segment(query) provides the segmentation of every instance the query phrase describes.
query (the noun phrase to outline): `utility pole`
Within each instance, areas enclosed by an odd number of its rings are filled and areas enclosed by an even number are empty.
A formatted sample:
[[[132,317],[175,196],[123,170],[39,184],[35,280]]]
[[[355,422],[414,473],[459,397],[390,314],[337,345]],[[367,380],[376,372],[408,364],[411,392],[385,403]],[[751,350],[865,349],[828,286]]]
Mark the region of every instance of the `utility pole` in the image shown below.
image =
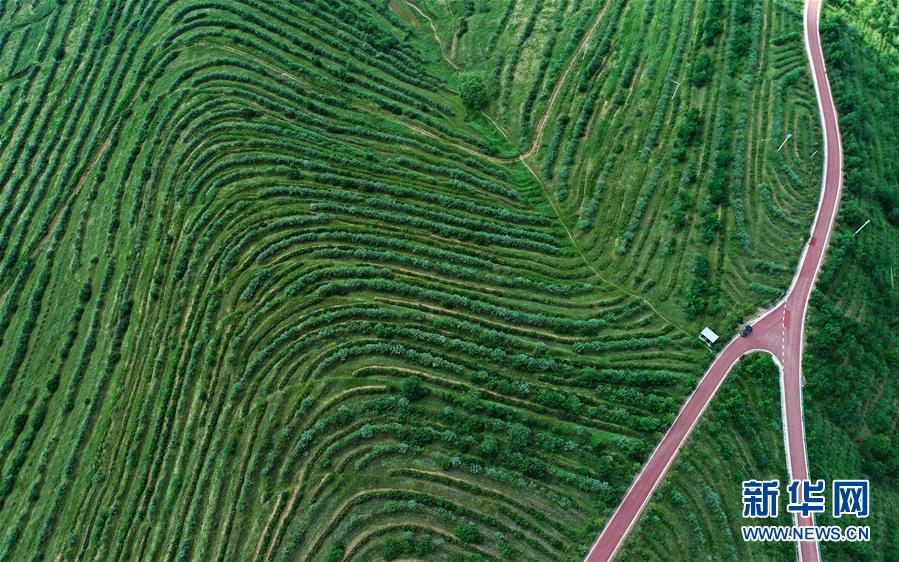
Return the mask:
[[[870,219],[869,219],[854,232],[852,236],[854,237],[866,226],[871,222]]]
[[[671,81],[676,84],[676,87],[672,96],[672,98],[673,100],[675,96],[680,85],[680,83],[674,80]]]
[[[820,151],[816,150],[815,150],[815,152],[811,154],[811,156],[809,158],[815,157],[814,156]]]
[[[781,149],[792,136],[792,133],[788,133],[780,146],[777,150],[778,151],[782,150]]]

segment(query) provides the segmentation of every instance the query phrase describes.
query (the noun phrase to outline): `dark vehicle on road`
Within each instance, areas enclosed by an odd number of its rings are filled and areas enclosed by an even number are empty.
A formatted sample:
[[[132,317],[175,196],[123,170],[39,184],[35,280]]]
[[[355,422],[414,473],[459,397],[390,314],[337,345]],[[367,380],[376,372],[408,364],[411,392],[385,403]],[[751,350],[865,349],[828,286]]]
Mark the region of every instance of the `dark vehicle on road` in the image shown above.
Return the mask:
[[[751,325],[747,325],[743,327],[743,328],[740,332],[741,337],[746,337],[750,335],[751,334],[753,329]]]

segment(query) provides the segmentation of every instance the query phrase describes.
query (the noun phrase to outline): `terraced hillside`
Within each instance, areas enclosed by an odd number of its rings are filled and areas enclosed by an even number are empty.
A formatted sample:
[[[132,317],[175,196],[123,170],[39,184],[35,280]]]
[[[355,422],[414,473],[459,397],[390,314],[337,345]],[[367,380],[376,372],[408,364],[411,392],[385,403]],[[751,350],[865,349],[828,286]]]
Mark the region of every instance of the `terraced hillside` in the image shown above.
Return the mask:
[[[648,504],[645,512],[624,543],[620,556],[624,561],[689,559],[730,560],[796,560],[796,546],[792,543],[745,542],[740,533],[740,526],[758,524],[758,520],[742,519],[742,482],[746,480],[778,480],[783,483],[789,481],[783,439],[780,399],[779,369],[767,354],[756,354],[743,358],[724,383],[685,448],[675,461],[668,476]],[[779,499],[778,518],[770,524],[791,526],[791,516],[787,511],[788,496],[785,492]]]
[[[510,0],[502,21],[526,21],[523,28],[506,23],[489,54],[474,46],[485,42],[472,30],[453,43],[461,65],[492,75],[498,94],[490,109],[518,147],[535,153],[532,163],[561,208],[588,260],[623,284],[687,318],[704,318],[724,331],[762,302],[774,302],[788,283],[817,201],[820,165],[820,127],[801,37],[800,2],[762,1],[612,1],[599,4],[571,1],[528,3]],[[449,45],[453,18],[447,18],[442,43]]]
[[[822,24],[824,53],[830,58],[829,79],[838,96],[834,99],[840,112],[845,161],[845,191],[830,258],[822,274],[807,327],[808,381],[805,404],[809,459],[819,478],[834,479],[854,474],[871,480],[871,516],[866,519],[841,518],[839,524],[862,524],[871,526],[871,542],[822,544],[823,559],[895,562],[899,556],[899,436],[897,425],[899,405],[899,292],[896,288],[899,258],[899,163],[894,156],[899,150],[899,51],[899,23],[889,2],[882,0],[859,0],[831,10]],[[820,524],[833,524],[837,521],[825,513]],[[871,221],[863,230],[852,236],[867,219]]]
[[[891,3],[880,0],[860,0],[841,4],[826,2],[821,30],[830,86],[837,104],[844,155],[844,193],[828,256],[812,300],[806,327],[804,409],[811,477],[828,481],[846,478],[868,478],[872,487],[869,518],[831,517],[830,509],[816,516],[817,525],[869,525],[871,536],[868,542],[825,542],[820,545],[822,560],[895,561],[899,552],[899,454],[896,449],[899,366],[897,296],[890,269],[899,257],[899,193],[895,188],[899,166],[889,155],[896,152],[899,141],[894,123],[899,122],[899,44],[889,44]],[[739,493],[743,479],[756,478],[786,479],[781,430],[776,368],[764,360],[747,358],[733,371],[627,541],[622,558],[637,560],[678,558],[678,553],[711,554],[712,559],[796,559],[796,546],[745,543],[738,534],[740,506]],[[790,524],[782,507],[779,524]],[[872,222],[853,236],[867,220]],[[725,507],[719,515],[715,504]]]
[[[457,559],[564,559],[580,557],[710,359],[687,319],[733,303],[735,318],[785,287],[795,237],[814,202],[813,123],[795,12],[774,2],[759,3],[746,24],[739,2],[548,3],[468,4],[451,17],[443,4],[371,1],[299,2],[148,0],[68,1],[0,2],[0,485],[0,560],[82,559],[325,560],[415,557]],[[492,94],[484,113],[463,105],[458,87],[470,78],[456,68],[481,74]],[[778,137],[790,128],[798,141],[777,152],[759,137]],[[757,114],[742,86],[762,92],[773,108]],[[696,133],[680,127],[690,106],[699,109]],[[711,216],[721,225],[706,242],[698,226]],[[727,194],[719,201],[706,192],[723,176]],[[689,84],[698,67],[710,69],[707,85]],[[686,142],[682,161],[672,154],[675,134]],[[688,33],[700,20],[715,38]],[[743,28],[751,48],[736,55]]]

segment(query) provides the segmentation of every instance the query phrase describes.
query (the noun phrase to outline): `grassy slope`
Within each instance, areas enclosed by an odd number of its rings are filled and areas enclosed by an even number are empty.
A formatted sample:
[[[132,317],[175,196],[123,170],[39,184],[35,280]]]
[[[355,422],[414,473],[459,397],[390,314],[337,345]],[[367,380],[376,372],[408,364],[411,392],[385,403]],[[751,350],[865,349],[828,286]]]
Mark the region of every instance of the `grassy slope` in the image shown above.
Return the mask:
[[[789,544],[744,543],[740,537],[740,525],[759,524],[758,520],[742,520],[741,482],[750,479],[778,479],[783,483],[787,481],[781,422],[779,371],[769,356],[760,354],[743,358],[723,385],[663,483],[650,501],[643,515],[624,544],[621,561],[690,559],[727,560],[788,560],[796,558],[794,547]],[[769,520],[773,524],[788,525],[790,518],[786,511],[786,491],[782,485],[778,520]]]
[[[534,165],[557,200],[565,218],[588,258],[618,283],[647,298],[691,331],[707,323],[725,334],[745,315],[774,300],[786,286],[797,256],[796,243],[809,223],[817,192],[816,179],[820,164],[818,127],[799,34],[802,22],[797,9],[777,3],[647,1],[603,3],[603,17],[583,59],[572,71],[573,87],[564,89],[548,121]],[[510,57],[525,66],[514,77],[523,82],[539,75],[545,59],[549,78],[543,88],[500,84],[498,100],[488,110],[514,139],[534,130],[536,120],[522,125],[527,92],[536,92],[535,116],[545,101],[551,78],[562,70],[551,54],[573,47],[566,36],[550,32],[533,35],[521,46],[522,57],[514,58],[520,35],[500,36],[497,59],[465,61],[489,77],[493,63],[507,77]],[[562,3],[571,12],[566,29],[589,25],[583,14],[592,4]],[[693,134],[677,133],[691,108],[698,114]],[[524,18],[530,5],[518,3],[512,14]],[[775,149],[788,132],[794,137],[780,153]]]
[[[872,483],[872,516],[863,522],[843,517],[838,524],[866,524],[872,527],[871,543],[825,544],[821,550],[826,560],[898,560],[899,553],[899,455],[897,424],[899,417],[899,296],[889,271],[899,272],[899,163],[896,158],[899,148],[899,44],[884,42],[884,37],[896,37],[896,18],[886,30],[877,14],[891,14],[890,2],[871,1],[843,2],[828,5],[823,22],[825,54],[840,120],[845,155],[844,195],[830,253],[810,308],[804,369],[807,377],[805,405],[810,467],[814,478],[870,478]],[[866,219],[872,222],[854,238],[850,236]],[[819,520],[826,524],[832,520],[826,515]]]
[[[895,188],[899,170],[894,159],[886,155],[896,152],[899,141],[892,123],[897,123],[896,51],[881,44],[881,37],[871,25],[860,26],[861,16],[877,10],[876,2],[846,3],[838,9],[829,4],[824,13],[823,34],[830,79],[840,113],[846,165],[844,197],[829,256],[810,307],[804,368],[808,382],[805,393],[808,446],[813,479],[872,478],[872,516],[865,521],[847,517],[835,522],[827,513],[818,517],[818,524],[863,524],[872,526],[871,543],[829,543],[821,546],[825,560],[895,560],[899,551],[896,428],[899,355],[897,348],[897,297],[889,277],[889,266],[899,258],[899,233],[897,229],[899,202]],[[751,470],[737,475],[730,451],[716,450],[723,440],[718,433],[711,435],[708,428],[721,418],[720,399],[715,399],[720,412],[714,410],[683,453],[627,545],[626,557],[668,559],[697,546],[698,536],[717,538],[710,546],[712,559],[727,559],[736,551],[738,559],[795,557],[792,549],[766,551],[722,538],[715,520],[703,519],[693,528],[686,512],[671,501],[672,488],[687,497],[700,498],[704,485],[723,489],[723,497],[730,499],[727,514],[733,532],[740,520],[732,516],[739,508],[739,480],[767,472],[770,477],[785,479],[779,408],[749,409],[747,414],[757,428],[775,424],[777,439],[742,466]],[[746,378],[735,370],[742,403],[756,404],[754,392],[768,393],[775,402],[780,399],[771,381],[754,381],[767,389],[746,389]],[[710,467],[699,478],[683,469],[697,465]],[[867,219],[873,222],[853,240],[851,233]],[[776,453],[776,464],[770,465],[770,453]],[[739,444],[745,437],[737,436],[732,440]]]
[[[352,1],[296,4],[124,0],[116,2],[0,6],[2,52],[9,69],[2,87],[0,326],[0,417],[3,423],[0,559],[86,558],[213,559],[321,559],[399,555],[407,550],[442,559],[577,558],[701,371],[707,352],[635,298],[597,278],[569,242],[540,186],[520,163],[496,164],[481,154],[500,141],[479,136],[483,123],[467,123],[454,84],[425,20],[401,8]],[[415,373],[426,392],[402,387]]]
[[[801,43],[789,38],[801,20],[774,2],[650,1],[592,3],[572,0],[489,3],[420,2],[437,26],[440,48],[425,17],[405,2],[264,3],[119,0],[94,3],[0,3],[2,154],[0,192],[0,417],[4,422],[0,559],[83,558],[221,559],[370,558],[416,554],[439,558],[579,558],[709,360],[693,335],[695,326],[732,306],[725,327],[785,286],[793,256],[785,242],[803,229],[815,195],[814,129]],[[498,85],[487,111],[503,129],[463,110],[455,91],[458,73],[444,58]],[[557,82],[595,20],[584,57],[576,58],[530,164],[492,162],[485,153],[509,155],[530,144]],[[687,104],[701,110],[702,132],[683,154],[695,163],[696,181],[676,159],[677,127]],[[766,141],[789,130],[799,139],[780,158]],[[589,261],[588,266],[560,226],[554,203]],[[713,69],[707,84],[686,83],[701,67]],[[772,100],[756,120],[747,100]],[[768,205],[754,197],[760,181],[770,184]],[[750,252],[739,250],[739,223],[746,227]],[[616,251],[626,230],[635,232],[623,255]],[[415,371],[427,393],[404,385]],[[706,273],[692,266],[703,254],[711,257]],[[738,127],[746,145],[721,133]],[[726,105],[731,121],[714,120]],[[675,97],[668,78],[683,83]],[[648,308],[643,293],[666,317]]]

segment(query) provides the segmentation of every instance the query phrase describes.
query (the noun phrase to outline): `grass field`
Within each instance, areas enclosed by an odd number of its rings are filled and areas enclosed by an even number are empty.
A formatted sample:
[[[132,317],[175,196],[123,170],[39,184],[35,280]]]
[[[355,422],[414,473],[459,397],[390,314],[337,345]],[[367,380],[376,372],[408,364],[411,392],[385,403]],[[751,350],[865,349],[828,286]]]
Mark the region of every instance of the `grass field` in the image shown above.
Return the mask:
[[[0,560],[239,560],[427,558],[460,560],[580,558],[711,358],[694,334],[706,322],[723,333],[785,290],[817,198],[819,130],[802,44],[798,3],[697,0],[447,2],[392,0],[270,3],[257,1],[119,0],[86,2],[0,1],[0,530]],[[483,108],[464,105],[459,91],[472,77],[489,91]]]
[[[823,43],[840,118],[846,165],[843,202],[829,259],[811,303],[807,333],[807,390],[804,402],[807,414],[808,452],[814,478],[870,478],[872,516],[864,520],[850,518],[839,524],[870,524],[871,543],[835,543],[824,545],[821,556],[834,560],[899,560],[899,453],[897,427],[899,407],[899,292],[896,288],[899,257],[899,164],[894,156],[899,152],[899,64],[898,21],[888,2],[852,1],[830,12],[823,23]],[[871,221],[861,232],[853,234],[867,219]],[[833,518],[822,517],[823,524],[832,524]]]
[[[787,543],[748,543],[741,540],[740,525],[791,525],[791,516],[786,512],[787,498],[785,484],[788,480],[781,419],[779,370],[769,355],[757,354],[743,358],[729,375],[666,478],[649,503],[643,515],[624,544],[620,556],[621,561],[692,559],[727,560],[796,560],[795,545]],[[782,482],[777,520],[742,519],[741,493],[743,480],[775,480]]]
[[[896,560],[899,552],[899,493],[897,489],[899,462],[896,445],[897,380],[899,357],[897,326],[897,295],[889,268],[899,260],[899,201],[895,187],[899,171],[894,157],[899,142],[894,125],[897,121],[899,55],[884,39],[877,16],[887,3],[847,2],[837,10],[827,4],[822,29],[829,76],[840,116],[845,162],[844,194],[830,253],[810,306],[804,362],[806,426],[811,477],[817,480],[870,478],[872,487],[871,518],[832,518],[828,512],[816,518],[818,525],[870,525],[872,540],[868,543],[822,543],[821,550],[824,560]],[[795,559],[795,549],[750,550],[738,535],[739,489],[743,478],[786,478],[779,409],[753,408],[745,412],[733,411],[732,404],[759,404],[760,392],[766,404],[780,400],[768,374],[768,381],[748,378],[745,367],[734,372],[682,454],[626,546],[623,559],[673,559],[685,544],[710,554],[712,559]],[[723,499],[724,519],[716,519],[703,499],[710,498],[707,487]],[[774,427],[761,432],[739,433],[739,427],[768,428],[773,421]],[[851,234],[869,218],[872,222],[854,238]]]
[[[691,329],[705,321],[725,334],[762,304],[774,303],[788,283],[817,201],[820,164],[820,127],[801,37],[800,3],[766,2],[610,1],[601,5],[563,1],[559,5],[512,3],[510,20],[531,18],[539,8],[534,31],[504,28],[497,45],[507,36],[513,47],[491,56],[464,44],[479,40],[471,31],[459,42],[460,66],[494,79],[498,93],[488,109],[513,143],[524,151],[537,142],[532,166],[554,198],[587,259],[616,282],[644,296],[675,318],[684,318]],[[569,82],[550,106],[561,76]],[[587,41],[577,41],[582,29],[595,30]],[[561,11],[570,25],[553,25]],[[570,69],[564,64],[574,53],[575,63]]]

